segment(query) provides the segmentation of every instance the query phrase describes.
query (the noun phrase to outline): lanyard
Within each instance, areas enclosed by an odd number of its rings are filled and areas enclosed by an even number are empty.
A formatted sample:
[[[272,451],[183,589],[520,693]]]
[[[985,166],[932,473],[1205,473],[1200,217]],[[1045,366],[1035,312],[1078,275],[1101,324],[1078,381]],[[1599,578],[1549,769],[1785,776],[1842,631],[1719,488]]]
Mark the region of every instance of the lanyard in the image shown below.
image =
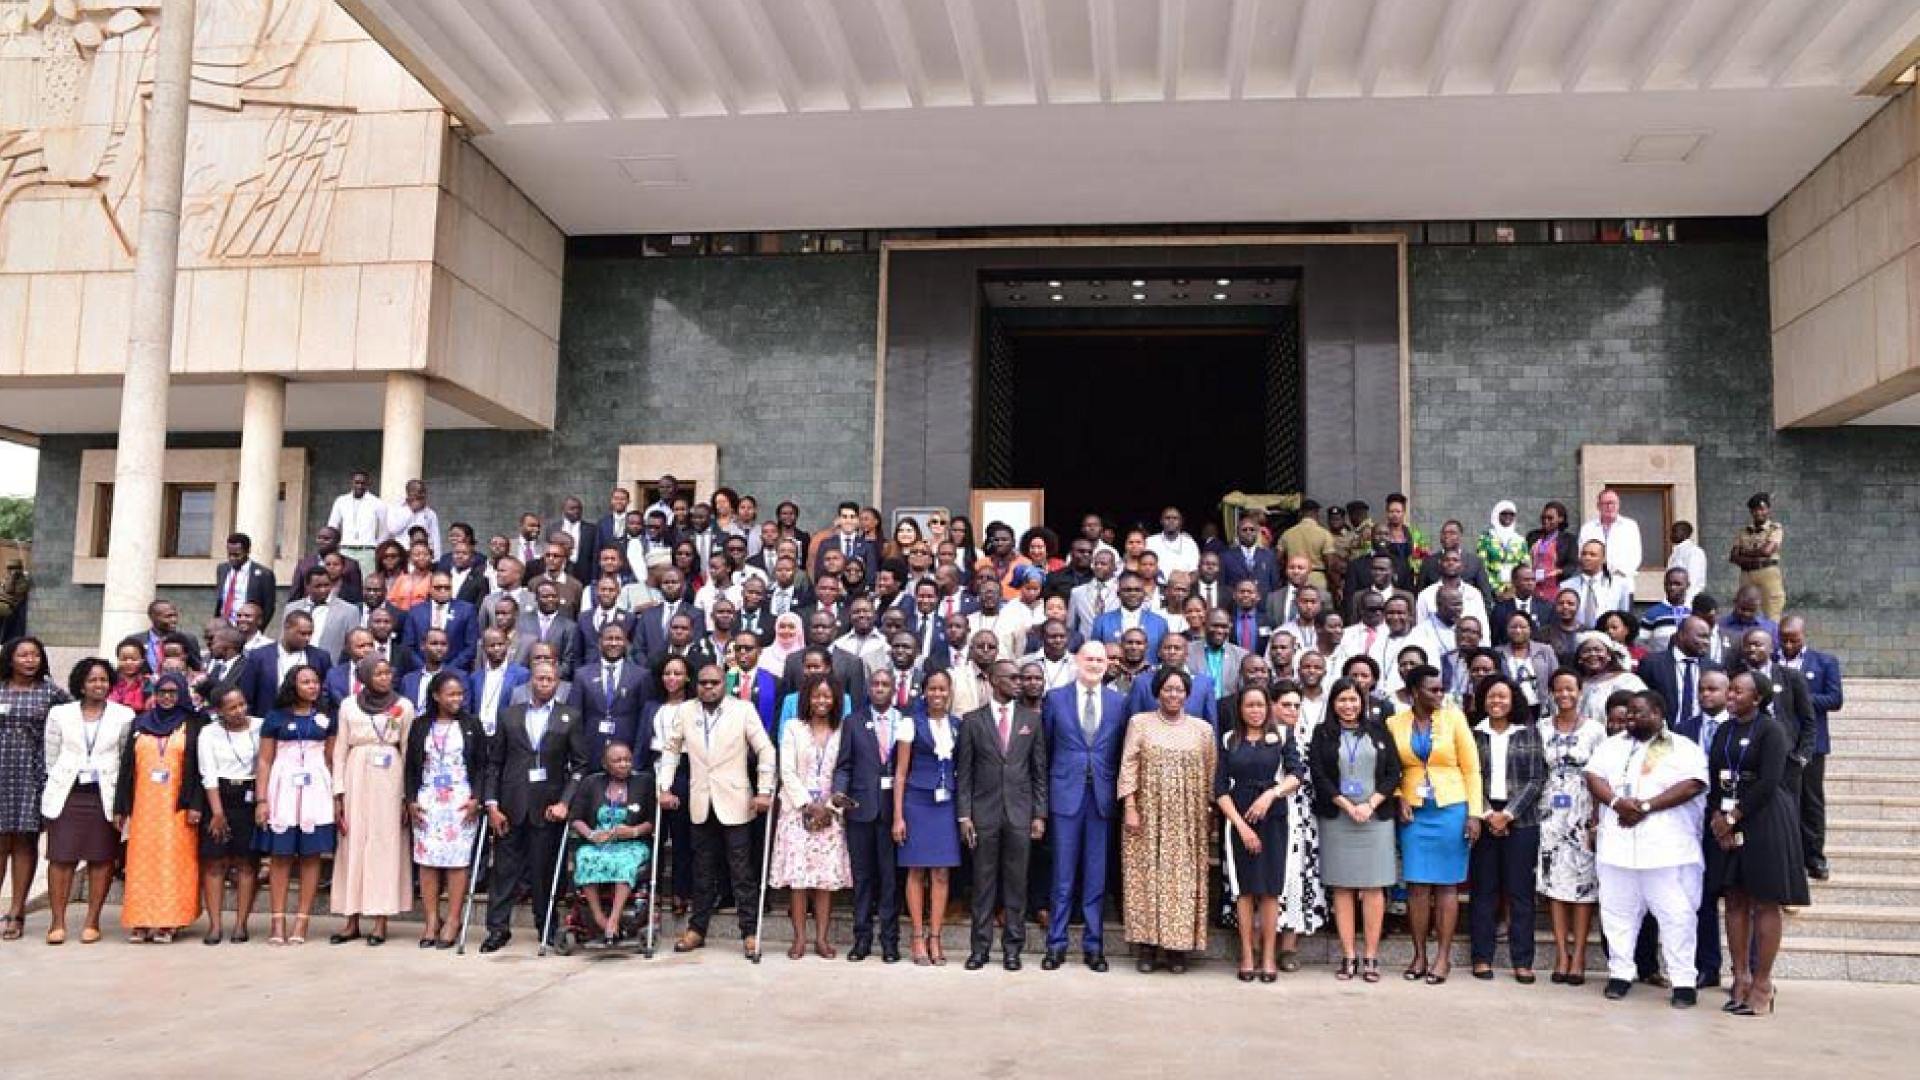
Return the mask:
[[[437,760],[446,758],[448,744],[452,731],[452,721],[435,720],[430,730],[430,736]]]
[[[1729,726],[1729,735],[1725,751],[1725,757],[1730,767],[1729,791],[1736,799],[1741,785],[1744,760],[1750,748],[1752,736],[1739,740],[1740,732],[1738,728],[1742,725],[1736,724]],[[1734,753],[1734,744],[1736,740],[1740,741],[1738,758]]]
[[[243,771],[251,772],[257,759],[258,738],[249,730],[248,737],[250,748],[247,756],[243,758],[234,743],[231,732],[222,725],[220,730],[236,765]]]
[[[383,713],[378,717],[369,717],[369,723],[375,734],[378,742],[383,744],[388,742],[388,734],[391,729],[391,723],[382,723],[383,719],[390,721],[392,713]]]
[[[711,735],[718,718],[718,711],[707,711],[703,704],[702,713],[703,742],[706,749],[711,752]]]
[[[82,716],[83,730],[83,738],[86,758],[90,761],[94,754],[95,747],[104,721],[104,709],[102,716],[99,720],[88,722]],[[87,731],[91,726],[91,732]]]
[[[1350,774],[1355,770],[1358,751],[1366,741],[1365,735],[1358,731],[1341,731],[1341,744],[1345,757],[1347,770]]]

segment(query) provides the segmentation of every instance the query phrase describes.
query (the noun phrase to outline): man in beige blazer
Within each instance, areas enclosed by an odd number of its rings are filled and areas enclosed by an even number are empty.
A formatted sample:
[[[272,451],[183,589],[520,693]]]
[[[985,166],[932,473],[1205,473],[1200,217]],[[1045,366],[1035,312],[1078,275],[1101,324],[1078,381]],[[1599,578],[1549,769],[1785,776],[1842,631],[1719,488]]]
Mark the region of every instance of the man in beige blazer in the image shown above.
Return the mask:
[[[689,805],[695,873],[695,900],[688,927],[675,944],[676,953],[703,948],[710,920],[718,901],[722,860],[730,875],[745,955],[758,955],[759,883],[753,863],[753,830],[755,818],[770,811],[777,763],[775,750],[752,703],[725,695],[724,675],[717,665],[702,665],[695,678],[698,707],[675,709],[675,722],[661,734],[662,749],[657,776],[660,804],[670,811],[680,804],[671,789],[683,756],[689,772]]]

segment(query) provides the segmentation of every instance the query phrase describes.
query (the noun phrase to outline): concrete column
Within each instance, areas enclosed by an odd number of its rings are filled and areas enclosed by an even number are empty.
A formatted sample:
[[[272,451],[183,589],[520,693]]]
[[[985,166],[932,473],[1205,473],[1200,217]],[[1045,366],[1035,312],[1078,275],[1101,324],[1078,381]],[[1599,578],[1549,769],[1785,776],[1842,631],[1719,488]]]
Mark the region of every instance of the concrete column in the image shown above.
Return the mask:
[[[380,497],[391,506],[404,502],[406,482],[422,476],[427,398],[427,380],[423,375],[407,372],[388,373],[385,390],[380,485]]]
[[[122,392],[108,558],[102,610],[101,651],[107,656],[118,639],[147,626],[146,609],[154,597],[160,541],[172,331],[196,6],[195,0],[170,0],[160,18],[153,95],[146,117],[141,205],[130,324],[130,346]]]
[[[277,518],[280,481],[280,458],[284,442],[286,379],[275,375],[253,374],[246,376],[237,497],[235,507],[235,530],[247,534],[254,542],[254,558],[270,567],[276,558]]]

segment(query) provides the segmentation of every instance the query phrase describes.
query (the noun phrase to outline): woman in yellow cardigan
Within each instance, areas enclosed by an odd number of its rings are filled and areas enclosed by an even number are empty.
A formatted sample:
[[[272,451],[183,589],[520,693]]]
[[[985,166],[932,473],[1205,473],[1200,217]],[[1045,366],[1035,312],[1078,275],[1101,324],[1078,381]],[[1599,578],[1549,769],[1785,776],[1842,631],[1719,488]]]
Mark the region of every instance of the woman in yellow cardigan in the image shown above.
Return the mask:
[[[1399,788],[1402,875],[1409,888],[1409,921],[1414,944],[1413,960],[1403,976],[1409,981],[1423,980],[1430,985],[1444,984],[1450,971],[1450,951],[1458,919],[1458,887],[1468,876],[1468,851],[1477,836],[1485,808],[1477,749],[1468,720],[1458,709],[1444,705],[1445,688],[1439,671],[1425,664],[1409,672],[1405,679],[1412,704],[1389,721],[1404,771]],[[1427,942],[1429,927],[1437,929],[1437,954],[1429,967]]]

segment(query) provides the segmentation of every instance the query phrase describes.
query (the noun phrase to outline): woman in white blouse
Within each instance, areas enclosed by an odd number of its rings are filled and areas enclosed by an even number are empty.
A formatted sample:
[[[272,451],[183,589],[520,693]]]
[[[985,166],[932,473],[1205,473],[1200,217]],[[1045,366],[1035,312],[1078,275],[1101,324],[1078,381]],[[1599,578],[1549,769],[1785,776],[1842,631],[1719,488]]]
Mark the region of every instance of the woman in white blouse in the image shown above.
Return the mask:
[[[101,939],[100,918],[111,884],[121,839],[110,817],[123,754],[136,715],[131,708],[108,700],[114,682],[114,668],[102,658],[87,658],[75,666],[68,682],[75,701],[54,706],[47,715],[45,734],[46,783],[41,800],[41,813],[47,820],[51,926],[46,939],[51,946],[64,943],[67,937],[65,921],[78,864],[85,862],[88,869],[88,908],[81,941],[88,945]]]
[[[203,944],[219,944],[222,939],[222,918],[227,872],[232,869],[236,884],[236,916],[231,941],[242,944],[248,940],[247,924],[256,897],[258,856],[253,852],[256,764],[263,720],[251,716],[246,696],[236,687],[227,690],[212,704],[218,721],[202,729],[197,744],[197,763],[201,785],[193,794],[201,814],[199,849],[201,864],[203,901],[210,924]]]

